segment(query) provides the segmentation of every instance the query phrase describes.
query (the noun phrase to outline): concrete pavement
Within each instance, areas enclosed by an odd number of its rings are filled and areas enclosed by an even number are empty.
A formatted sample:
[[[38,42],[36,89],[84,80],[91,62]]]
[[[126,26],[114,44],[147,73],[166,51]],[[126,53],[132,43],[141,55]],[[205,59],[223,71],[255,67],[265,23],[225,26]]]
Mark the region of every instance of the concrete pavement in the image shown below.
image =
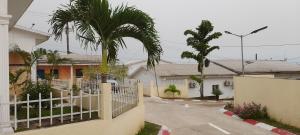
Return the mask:
[[[268,131],[251,125],[224,115],[217,111],[224,105],[222,104],[213,103],[207,102],[183,101],[168,101],[157,99],[149,98],[145,98],[146,116],[146,121],[168,126],[172,131],[172,135],[234,135],[275,135]]]

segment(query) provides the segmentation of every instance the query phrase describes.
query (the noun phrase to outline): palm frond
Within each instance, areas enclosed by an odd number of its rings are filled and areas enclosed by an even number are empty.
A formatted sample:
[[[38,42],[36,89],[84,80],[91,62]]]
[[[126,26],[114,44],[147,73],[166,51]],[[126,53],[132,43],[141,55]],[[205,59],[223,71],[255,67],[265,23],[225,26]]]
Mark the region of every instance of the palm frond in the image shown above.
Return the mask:
[[[160,56],[162,52],[162,49],[158,40],[156,36],[152,36],[148,34],[144,31],[139,29],[138,27],[130,25],[125,26],[121,27],[120,27],[115,30],[111,35],[111,39],[114,40],[120,40],[120,38],[128,37],[136,39],[143,43],[144,47],[147,52],[148,56],[148,60],[147,63],[148,67],[152,67],[160,60]],[[120,46],[122,42],[119,42],[118,45]]]
[[[191,79],[195,81],[199,84],[201,84],[203,82],[202,78],[198,78],[197,76],[193,75],[189,77],[191,78]]]
[[[214,27],[212,26],[211,22],[207,20],[203,20],[201,23],[201,25],[197,28],[198,32],[198,33],[201,38],[202,39],[206,38],[209,33],[213,31]]]
[[[208,36],[204,41],[206,43],[210,42],[211,40],[220,38],[222,35],[223,34],[219,32],[215,32],[217,33],[214,33]]]
[[[196,55],[193,53],[188,51],[185,51],[181,54],[181,58],[193,59],[197,61],[198,61],[198,59],[197,55]]]
[[[210,47],[205,51],[204,55],[206,56],[214,50],[219,49],[221,48],[218,46],[212,46]]]

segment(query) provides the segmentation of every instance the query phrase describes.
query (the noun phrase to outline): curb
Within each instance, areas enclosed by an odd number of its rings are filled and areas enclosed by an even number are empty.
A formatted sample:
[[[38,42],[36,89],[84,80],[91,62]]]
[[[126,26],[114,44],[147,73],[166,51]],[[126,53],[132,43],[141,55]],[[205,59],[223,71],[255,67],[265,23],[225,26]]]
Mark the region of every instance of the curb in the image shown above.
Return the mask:
[[[161,125],[161,128],[158,134],[159,135],[171,135],[171,130],[167,128],[169,127],[167,127],[163,125],[162,127]]]
[[[260,122],[252,119],[248,119],[244,120],[238,116],[236,115],[232,112],[222,108],[218,110],[220,111],[220,112],[226,115],[235,119],[240,120],[244,122],[266,130],[270,131],[279,135],[296,135],[296,134],[289,132],[283,129],[280,129],[276,127]]]

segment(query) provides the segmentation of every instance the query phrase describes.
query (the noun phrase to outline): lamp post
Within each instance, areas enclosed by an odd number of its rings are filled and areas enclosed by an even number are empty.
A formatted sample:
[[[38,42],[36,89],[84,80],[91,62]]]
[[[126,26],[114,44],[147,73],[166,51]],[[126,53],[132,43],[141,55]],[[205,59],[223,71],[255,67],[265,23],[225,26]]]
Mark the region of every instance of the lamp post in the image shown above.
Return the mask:
[[[235,34],[231,32],[227,31],[224,32],[227,34],[228,34],[236,36],[240,38],[241,40],[241,48],[242,62],[242,75],[244,75],[245,71],[244,70],[245,66],[244,65],[244,53],[243,49],[244,51],[243,46],[244,48],[243,43],[243,38],[248,36],[252,34],[254,34],[258,32],[268,28],[268,26],[264,26],[266,27],[263,27],[253,31],[250,33],[242,35]]]

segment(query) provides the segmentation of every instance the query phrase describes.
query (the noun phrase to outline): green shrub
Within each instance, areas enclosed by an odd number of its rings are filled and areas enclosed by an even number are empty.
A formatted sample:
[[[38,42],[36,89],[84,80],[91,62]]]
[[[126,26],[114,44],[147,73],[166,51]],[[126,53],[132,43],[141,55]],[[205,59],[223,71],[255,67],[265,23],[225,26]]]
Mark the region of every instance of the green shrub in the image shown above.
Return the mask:
[[[172,93],[173,95],[174,98],[176,93],[179,95],[181,95],[181,91],[177,89],[175,85],[173,84],[169,85],[170,86],[166,89],[165,89],[164,93]]]
[[[213,89],[212,92],[212,94],[216,96],[216,100],[219,100],[219,96],[223,94],[221,90],[219,89]]]
[[[34,84],[31,82],[29,82],[23,89],[24,91],[21,96],[23,102],[27,100],[27,94],[31,95],[30,96],[29,99],[32,100],[38,100],[39,98],[39,93],[41,93],[41,98],[44,99],[49,99],[50,97],[50,92],[54,91],[53,90],[49,84],[45,83],[38,83]],[[50,102],[42,102],[42,107],[46,107],[49,108],[50,106]],[[38,107],[39,104],[37,103],[31,103],[30,105],[34,107]]]
[[[244,119],[255,119],[268,118],[267,109],[266,107],[262,107],[261,104],[257,104],[253,102],[251,103],[244,103],[243,106],[238,106],[234,108],[233,112],[239,116],[240,117]]]

